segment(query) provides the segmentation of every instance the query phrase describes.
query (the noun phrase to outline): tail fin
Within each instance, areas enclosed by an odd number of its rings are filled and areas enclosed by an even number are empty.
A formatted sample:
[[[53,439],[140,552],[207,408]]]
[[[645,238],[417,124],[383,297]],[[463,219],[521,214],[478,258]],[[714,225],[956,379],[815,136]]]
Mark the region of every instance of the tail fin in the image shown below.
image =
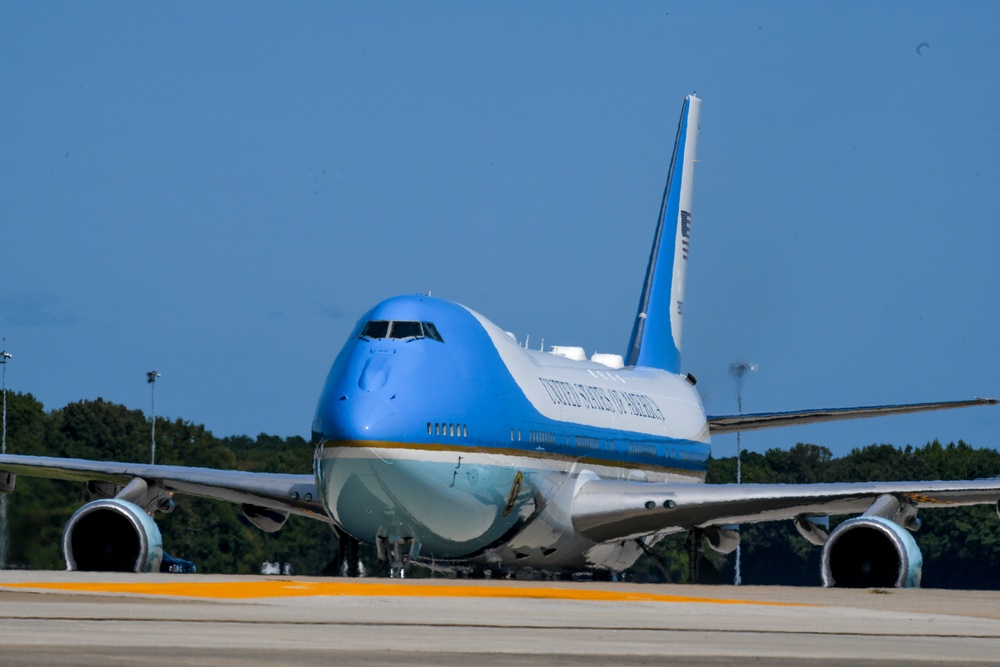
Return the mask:
[[[691,210],[695,158],[701,100],[693,94],[684,99],[674,150],[640,302],[626,360],[626,366],[644,366],[679,372],[685,279],[691,227]]]

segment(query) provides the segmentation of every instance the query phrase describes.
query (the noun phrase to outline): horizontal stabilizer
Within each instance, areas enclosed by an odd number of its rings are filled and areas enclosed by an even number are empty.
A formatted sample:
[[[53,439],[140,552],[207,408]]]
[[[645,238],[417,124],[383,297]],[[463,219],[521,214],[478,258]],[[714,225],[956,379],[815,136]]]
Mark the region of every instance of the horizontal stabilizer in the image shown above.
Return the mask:
[[[721,416],[709,416],[707,420],[712,434],[718,434],[812,423],[920,412],[983,405],[995,405],[999,403],[998,399],[986,398],[976,398],[970,400],[846,408],[839,408]]]

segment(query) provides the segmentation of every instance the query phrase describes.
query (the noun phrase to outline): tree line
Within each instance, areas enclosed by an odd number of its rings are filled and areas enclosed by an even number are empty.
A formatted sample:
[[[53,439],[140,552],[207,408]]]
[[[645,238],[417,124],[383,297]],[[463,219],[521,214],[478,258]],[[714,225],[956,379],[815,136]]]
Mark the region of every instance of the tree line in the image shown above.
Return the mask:
[[[157,515],[166,550],[173,556],[194,561],[202,573],[259,573],[264,562],[288,563],[296,575],[328,574],[339,545],[329,525],[293,515],[279,532],[269,535],[249,524],[235,504],[187,496],[175,496],[176,508],[171,515]],[[789,449],[742,453],[742,477],[745,483],[785,483],[973,479],[1000,476],[1000,452],[974,447],[961,441],[945,445],[935,441],[919,447],[872,444],[835,459],[827,447],[800,443]],[[148,462],[150,455],[150,421],[143,412],[99,399],[76,402],[48,412],[31,394],[7,392],[9,453],[116,461]],[[1000,522],[995,505],[964,508],[921,508],[922,528],[914,535],[924,555],[924,587],[1000,590]],[[216,437],[201,424],[156,418],[156,463],[303,475],[312,471],[313,448],[303,437],[251,436]],[[93,498],[83,483],[19,476],[8,502],[8,566],[31,569],[64,569],[60,543],[62,529],[74,511]],[[820,549],[802,539],[789,521],[743,525],[741,577],[744,584],[820,585]],[[687,582],[690,572],[686,533],[665,537],[628,574],[637,581]],[[707,551],[699,573],[701,583],[732,582],[734,558],[716,558]],[[707,483],[735,482],[736,459],[729,457],[710,460]],[[361,553],[370,573],[377,570],[373,547]],[[833,517],[831,528],[844,517]]]

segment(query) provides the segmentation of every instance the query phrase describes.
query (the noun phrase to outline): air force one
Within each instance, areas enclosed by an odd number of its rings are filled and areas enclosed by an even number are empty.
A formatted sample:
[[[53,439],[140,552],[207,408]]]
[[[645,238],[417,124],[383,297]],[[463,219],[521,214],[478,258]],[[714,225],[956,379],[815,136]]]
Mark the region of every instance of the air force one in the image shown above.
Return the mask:
[[[99,498],[80,507],[63,530],[62,545],[68,570],[157,571],[169,565],[153,514],[173,508],[173,494],[190,494],[239,503],[248,520],[265,531],[277,531],[291,513],[329,523],[340,535],[346,574],[357,574],[359,542],[374,544],[393,576],[404,576],[413,565],[486,571],[613,574],[626,570],[651,546],[668,534],[699,529],[712,549],[727,554],[739,543],[733,524],[790,519],[803,537],[822,548],[822,582],[828,586],[919,586],[922,558],[911,532],[919,526],[919,507],[999,503],[1000,480],[786,485],[704,485],[712,434],[814,422],[998,403],[993,399],[707,417],[691,374],[682,373],[680,359],[685,277],[692,226],[693,176],[701,99],[692,95],[685,98],[636,319],[626,354],[587,354],[578,346],[532,351],[483,316],[459,304],[427,296],[400,296],[383,301],[363,315],[333,364],[319,400],[312,427],[314,474],[290,475],[12,455],[0,456],[0,491],[13,492],[16,474],[86,481]],[[824,517],[856,513],[829,532]]]

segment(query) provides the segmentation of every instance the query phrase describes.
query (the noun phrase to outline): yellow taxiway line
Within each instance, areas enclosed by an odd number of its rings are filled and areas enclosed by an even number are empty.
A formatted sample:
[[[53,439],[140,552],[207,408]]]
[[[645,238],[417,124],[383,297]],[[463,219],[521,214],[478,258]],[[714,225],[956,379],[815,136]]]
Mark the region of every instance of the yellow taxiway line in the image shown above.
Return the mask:
[[[499,585],[441,584],[425,583],[417,581],[388,583],[374,582],[323,582],[277,579],[268,581],[198,582],[143,583],[99,582],[24,582],[0,584],[0,590],[23,589],[87,593],[123,594],[213,599],[245,599],[316,596],[511,598],[569,600],[600,602],[651,602],[674,603],[740,604],[778,606],[804,606],[794,603],[686,596],[572,587],[547,587]]]

